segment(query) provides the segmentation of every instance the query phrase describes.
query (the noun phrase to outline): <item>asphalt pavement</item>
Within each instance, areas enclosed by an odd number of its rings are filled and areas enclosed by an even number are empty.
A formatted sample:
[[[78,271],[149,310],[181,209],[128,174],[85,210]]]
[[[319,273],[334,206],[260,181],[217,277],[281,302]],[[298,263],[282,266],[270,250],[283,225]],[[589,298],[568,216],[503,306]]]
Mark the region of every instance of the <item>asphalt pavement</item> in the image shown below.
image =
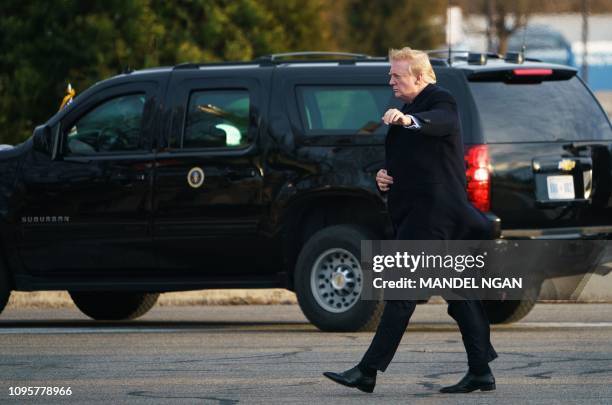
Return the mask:
[[[320,375],[324,371],[342,371],[353,366],[367,348],[373,333],[323,333],[308,324],[296,305],[252,306],[158,307],[137,321],[100,323],[89,320],[74,309],[6,309],[0,318],[0,402],[45,403],[186,403],[222,404],[253,403],[304,404],[366,404],[443,403],[506,404],[535,403],[612,404],[612,304],[539,304],[526,319],[513,325],[493,327],[492,338],[500,357],[491,364],[497,380],[497,390],[493,392],[452,395],[438,394],[438,388],[459,381],[466,369],[466,361],[459,333],[442,304],[419,305],[394,361],[386,372],[380,373],[374,394],[368,394],[334,384]],[[71,395],[41,395],[10,395],[24,390],[16,387],[70,387]]]

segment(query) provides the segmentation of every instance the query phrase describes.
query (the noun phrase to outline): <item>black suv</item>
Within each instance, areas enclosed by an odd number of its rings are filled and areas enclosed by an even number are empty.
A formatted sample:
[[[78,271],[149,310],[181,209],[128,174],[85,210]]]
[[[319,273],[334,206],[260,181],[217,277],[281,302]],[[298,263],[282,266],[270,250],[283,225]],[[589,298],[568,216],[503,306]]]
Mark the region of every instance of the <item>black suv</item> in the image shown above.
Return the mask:
[[[360,300],[362,273],[359,261],[360,240],[392,238],[384,199],[375,186],[375,173],[383,167],[386,126],[380,124],[384,110],[399,106],[388,85],[389,61],[360,55],[344,55],[314,60],[283,55],[266,57],[247,63],[189,64],[131,72],[97,83],[38,128],[29,140],[9,150],[0,151],[1,308],[12,290],[68,290],[78,308],[94,319],[130,319],[143,314],[153,306],[160,292],[217,288],[285,288],[295,291],[302,309],[311,322],[323,330],[358,330],[375,326],[383,302]],[[608,118],[573,68],[483,55],[460,55],[449,61],[431,58],[440,84],[457,98],[464,134],[468,198],[497,224],[498,236],[509,238],[609,238],[612,227],[612,129]],[[492,322],[508,322],[524,316],[534,303],[532,298],[521,301],[486,302]]]

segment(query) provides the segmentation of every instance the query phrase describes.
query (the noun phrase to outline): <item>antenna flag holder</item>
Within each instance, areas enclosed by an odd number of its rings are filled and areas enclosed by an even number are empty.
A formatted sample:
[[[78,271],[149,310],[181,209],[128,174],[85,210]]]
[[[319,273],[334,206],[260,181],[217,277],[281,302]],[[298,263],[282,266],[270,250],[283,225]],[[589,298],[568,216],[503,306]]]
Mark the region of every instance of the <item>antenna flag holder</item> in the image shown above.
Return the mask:
[[[73,99],[76,94],[75,90],[72,87],[70,83],[68,83],[66,90],[66,94],[61,103],[59,110],[61,110],[67,105],[71,103]]]

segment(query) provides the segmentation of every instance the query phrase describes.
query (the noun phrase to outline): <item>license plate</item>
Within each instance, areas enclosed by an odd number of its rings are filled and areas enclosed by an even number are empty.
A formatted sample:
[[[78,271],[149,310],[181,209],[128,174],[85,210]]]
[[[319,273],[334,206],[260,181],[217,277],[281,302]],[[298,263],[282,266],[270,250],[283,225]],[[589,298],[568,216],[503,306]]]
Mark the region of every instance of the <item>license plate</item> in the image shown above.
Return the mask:
[[[547,183],[548,195],[549,199],[553,200],[568,199],[575,199],[575,194],[574,187],[573,176],[569,175],[561,175],[559,176],[551,176],[547,177]]]

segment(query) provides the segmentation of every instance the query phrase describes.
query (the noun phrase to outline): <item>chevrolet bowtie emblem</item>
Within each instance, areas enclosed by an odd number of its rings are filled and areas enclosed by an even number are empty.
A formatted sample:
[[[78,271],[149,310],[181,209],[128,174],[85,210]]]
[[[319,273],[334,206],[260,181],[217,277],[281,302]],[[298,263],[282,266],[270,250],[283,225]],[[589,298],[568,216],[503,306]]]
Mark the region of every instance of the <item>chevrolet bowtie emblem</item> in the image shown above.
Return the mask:
[[[570,171],[576,166],[576,162],[573,160],[568,159],[564,159],[560,161],[559,160],[558,169],[561,170],[566,171]]]

